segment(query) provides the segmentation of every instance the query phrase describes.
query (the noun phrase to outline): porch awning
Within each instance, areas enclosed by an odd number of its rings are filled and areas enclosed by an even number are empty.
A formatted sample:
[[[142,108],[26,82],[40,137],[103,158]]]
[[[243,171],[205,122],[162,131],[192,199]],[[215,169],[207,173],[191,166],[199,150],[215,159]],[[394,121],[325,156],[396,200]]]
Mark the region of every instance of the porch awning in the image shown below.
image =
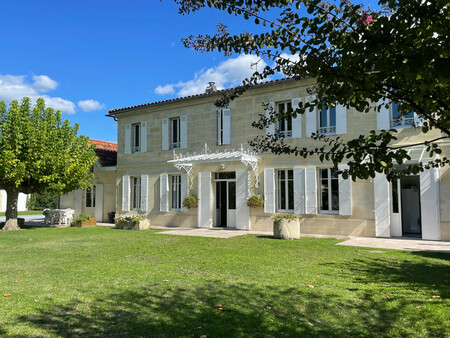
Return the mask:
[[[174,159],[167,162],[169,163],[173,163],[176,168],[180,170],[183,169],[188,173],[190,183],[188,189],[192,189],[193,180],[192,179],[192,165],[198,163],[207,163],[233,161],[240,161],[246,166],[250,165],[255,176],[255,187],[259,186],[257,171],[258,167],[258,160],[261,159],[256,153],[248,150],[245,150],[242,145],[239,150],[233,149],[222,151],[211,152],[206,143],[204,148],[200,154],[195,153],[177,154],[174,150]]]
[[[421,162],[426,163],[434,160],[439,156],[437,155],[433,156],[435,157],[430,157],[428,152],[426,151],[426,147],[420,147],[416,148],[404,149],[408,152],[407,153],[411,158],[410,160],[406,160],[401,166],[413,164]],[[363,162],[361,163],[366,163],[371,161],[372,160],[370,155],[367,155]]]

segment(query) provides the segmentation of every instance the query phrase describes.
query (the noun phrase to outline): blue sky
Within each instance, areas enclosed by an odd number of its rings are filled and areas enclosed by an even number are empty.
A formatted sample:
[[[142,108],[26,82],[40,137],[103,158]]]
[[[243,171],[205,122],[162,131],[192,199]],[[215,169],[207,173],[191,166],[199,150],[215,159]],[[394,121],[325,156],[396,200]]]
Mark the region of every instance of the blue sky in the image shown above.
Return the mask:
[[[44,97],[49,106],[62,109],[64,118],[80,124],[80,133],[96,139],[117,141],[116,122],[104,115],[111,109],[157,101],[202,92],[209,81],[215,81],[220,89],[234,86],[251,73],[250,63],[255,60],[252,56],[236,55],[226,58],[218,53],[202,53],[187,49],[181,44],[180,39],[191,34],[207,33],[214,34],[217,21],[229,25],[232,34],[247,29],[254,32],[253,27],[243,20],[208,8],[187,16],[179,16],[177,6],[170,0],[129,0],[125,1],[111,0],[64,0],[5,0],[0,3],[0,41],[2,48],[0,55],[0,100],[8,101],[26,96],[33,98]]]

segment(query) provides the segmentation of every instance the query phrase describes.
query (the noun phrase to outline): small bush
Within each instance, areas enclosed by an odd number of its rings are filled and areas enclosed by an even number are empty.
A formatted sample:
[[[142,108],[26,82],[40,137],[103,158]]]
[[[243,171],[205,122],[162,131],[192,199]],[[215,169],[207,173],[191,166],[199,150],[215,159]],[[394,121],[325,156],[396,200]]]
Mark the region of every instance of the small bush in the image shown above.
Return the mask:
[[[198,207],[198,201],[196,196],[194,195],[188,195],[183,201],[183,206],[188,209],[194,208],[193,209],[199,208]]]
[[[115,219],[115,222],[116,224],[120,222],[136,224],[141,220],[145,220],[147,218],[143,216],[134,216],[128,215],[124,215],[120,217]]]
[[[274,214],[272,217],[273,220],[277,222],[282,221],[280,220],[287,219],[292,220],[301,218],[301,216],[300,214],[292,213],[280,213],[278,214]]]
[[[90,219],[91,217],[91,215],[87,214],[86,216],[84,213],[80,213],[78,216],[74,217],[71,223],[71,225],[75,224],[78,221],[86,221]]]
[[[251,207],[252,208],[264,208],[264,199],[262,195],[251,195],[247,201],[247,206]]]

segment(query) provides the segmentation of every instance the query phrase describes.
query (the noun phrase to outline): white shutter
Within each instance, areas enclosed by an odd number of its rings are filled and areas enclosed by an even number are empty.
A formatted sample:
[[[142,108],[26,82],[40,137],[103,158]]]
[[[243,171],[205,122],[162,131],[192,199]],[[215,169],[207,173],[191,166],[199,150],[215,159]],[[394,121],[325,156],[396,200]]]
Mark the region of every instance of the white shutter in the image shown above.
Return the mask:
[[[82,212],[82,198],[83,190],[79,189],[77,191],[76,189],[74,193],[75,195],[75,204],[74,208],[75,210],[75,214],[78,215]]]
[[[141,175],[141,206],[140,210],[146,212],[148,211],[148,175]]]
[[[168,118],[163,118],[162,121],[162,150],[168,150],[169,148],[169,122]]]
[[[294,175],[294,212],[300,214],[304,214],[305,212],[305,169],[303,168],[298,168],[298,167],[293,169]]]
[[[130,209],[130,176],[123,176],[122,183],[122,210],[125,211],[129,211]]]
[[[439,182],[439,168],[432,168],[425,171],[420,174],[420,192],[422,233],[422,239],[433,240],[441,240],[440,217],[440,205]]]
[[[166,174],[161,174],[160,177],[160,211],[163,212],[167,212],[168,210],[168,194],[169,190],[168,181],[168,175]]]
[[[180,117],[180,139],[181,137],[180,146],[182,148],[187,148],[187,115],[186,117],[185,115]]]
[[[124,149],[125,154],[130,154],[131,152],[131,124],[126,124],[125,127],[125,132],[124,139],[125,151]]]
[[[306,119],[306,137],[311,137],[313,133],[317,133],[317,114],[315,106],[311,112],[310,109],[311,108],[307,108],[305,113]],[[311,96],[306,97],[306,102],[311,102],[315,100],[315,95],[311,95]]]
[[[302,136],[302,115],[298,114],[296,118],[293,118],[292,123],[292,138],[301,138]],[[299,103],[303,100],[300,98],[295,98],[291,100],[293,112],[294,111],[299,108]]]
[[[318,211],[317,206],[317,172],[316,167],[305,167],[306,195],[306,214],[317,214]]]
[[[266,111],[266,117],[269,118],[270,118],[270,114],[273,112],[275,112],[275,103],[273,102],[269,102]],[[275,133],[275,124],[273,123],[266,127],[266,135],[269,134],[274,135]]]
[[[347,132],[347,109],[345,106],[337,104],[336,107],[336,134],[346,134]]]
[[[390,107],[386,108],[385,105],[386,102],[383,100],[379,100],[377,104],[377,106],[381,104],[383,104],[380,109],[380,112],[376,111],[377,117],[377,129],[380,130],[384,129],[385,130],[389,130],[390,128]]]
[[[198,227],[210,227],[212,223],[211,216],[211,172],[200,172],[198,178],[198,190],[199,194],[198,213]]]
[[[141,123],[141,139],[140,152],[147,152],[147,123],[148,122],[144,121],[142,122]]]
[[[96,184],[95,187],[95,193],[96,191],[95,198],[95,215],[97,222],[103,222],[103,184]]]
[[[227,145],[231,144],[231,110],[229,109],[223,109],[223,144]]]
[[[247,230],[250,229],[250,210],[247,204],[248,194],[248,171],[236,171],[236,229],[243,229]]]
[[[376,237],[391,237],[390,228],[390,204],[389,183],[386,178],[386,174],[376,173],[374,180],[374,187],[375,227],[375,231]]]
[[[351,215],[352,213],[351,187],[351,181],[350,177],[346,179],[343,178],[340,174],[338,179],[339,191],[339,214],[342,215]],[[343,166],[339,166],[339,170],[344,170],[350,168],[346,165],[341,165]]]
[[[181,176],[181,201],[182,211],[187,211],[187,208],[186,208],[182,206],[183,204],[184,199],[188,196],[188,176],[186,173],[182,173]]]
[[[418,114],[414,112],[414,123],[415,127],[422,127],[423,125],[423,118],[421,118]]]
[[[275,213],[275,173],[274,169],[270,168],[271,169],[265,169],[264,172],[264,212],[267,213]]]

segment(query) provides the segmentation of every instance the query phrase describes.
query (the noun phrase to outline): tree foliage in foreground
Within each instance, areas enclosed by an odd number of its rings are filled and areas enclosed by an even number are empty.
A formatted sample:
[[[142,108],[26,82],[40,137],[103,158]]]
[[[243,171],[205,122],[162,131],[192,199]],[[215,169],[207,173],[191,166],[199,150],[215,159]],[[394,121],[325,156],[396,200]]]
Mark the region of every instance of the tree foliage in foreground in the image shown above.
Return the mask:
[[[257,151],[271,151],[276,154],[291,154],[304,157],[319,156],[321,161],[332,161],[335,167],[343,161],[349,164],[349,170],[343,173],[344,177],[350,175],[352,179],[374,177],[376,172],[383,172],[390,177],[417,173],[427,168],[448,165],[450,161],[444,157],[425,163],[410,164],[401,172],[396,172],[394,166],[410,159],[405,147],[425,146],[430,157],[441,153],[439,143],[448,141],[450,137],[450,3],[446,0],[423,1],[415,0],[379,0],[380,10],[375,10],[344,0],[337,4],[318,0],[174,0],[179,6],[180,14],[188,14],[207,5],[253,22],[265,31],[259,34],[247,32],[232,36],[225,25],[219,23],[217,34],[191,36],[183,39],[185,46],[204,52],[217,50],[228,55],[235,53],[254,54],[271,64],[244,81],[242,85],[222,97],[216,104],[223,107],[251,86],[280,72],[294,79],[314,78],[318,83],[308,91],[316,96],[313,102],[302,102],[296,111],[289,111],[283,114],[272,113],[268,120],[264,115],[252,125],[260,129],[289,116],[294,117],[308,110],[321,109],[323,103],[328,107],[338,104],[353,108],[364,114],[371,110],[370,102],[376,103],[378,111],[391,102],[398,102],[402,117],[413,111],[425,122],[420,128],[425,134],[436,128],[438,136],[427,138],[425,142],[404,146],[392,146],[392,141],[396,140],[397,130],[377,130],[350,140],[334,137],[314,136],[320,145],[311,149],[288,145],[279,134],[255,138],[249,142]],[[287,57],[288,53],[298,58]]]
[[[89,170],[91,165],[96,161],[96,156],[94,151],[95,145],[89,145],[87,136],[78,135],[78,124],[71,126],[69,121],[61,118],[61,112],[49,107],[46,109],[44,99],[38,99],[33,109],[29,98],[23,98],[22,102],[12,101],[8,109],[3,101],[0,104],[0,189],[6,190],[7,196],[6,224],[3,230],[17,229],[17,202],[19,192],[29,194],[45,191],[57,194],[67,193],[76,189],[88,187],[90,181],[93,177]]]

